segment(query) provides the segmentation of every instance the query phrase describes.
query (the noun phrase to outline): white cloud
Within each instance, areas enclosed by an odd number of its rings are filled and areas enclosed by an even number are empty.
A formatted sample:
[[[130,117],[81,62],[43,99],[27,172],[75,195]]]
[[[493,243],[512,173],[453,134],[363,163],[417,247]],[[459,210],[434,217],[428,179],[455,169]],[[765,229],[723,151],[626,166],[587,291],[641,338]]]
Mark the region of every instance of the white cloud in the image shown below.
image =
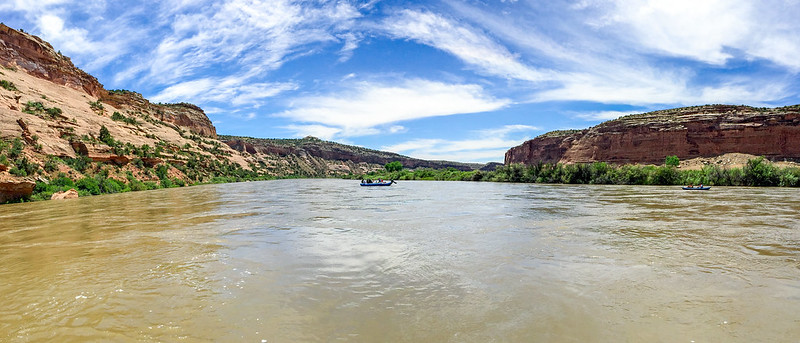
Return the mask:
[[[589,121],[604,121],[616,119],[620,117],[634,113],[635,112],[615,111],[593,111],[589,112],[585,112],[579,113],[574,114],[575,117]]]
[[[541,129],[537,127],[528,125],[515,124],[513,125],[506,125],[502,127],[498,128],[487,129],[478,131],[478,134],[483,137],[498,137],[496,136],[504,137],[511,133],[515,132],[519,132],[540,131]]]
[[[400,82],[396,84],[378,84],[370,82],[355,83],[346,90],[341,92],[322,96],[295,99],[290,110],[276,115],[298,122],[314,123],[342,129],[341,134],[345,136],[363,135],[376,127],[408,120],[450,115],[491,111],[506,107],[510,102],[505,99],[496,99],[487,94],[481,86],[469,84],[448,84],[426,80],[414,79]]]
[[[549,76],[519,61],[517,56],[508,51],[505,47],[495,42],[484,33],[434,13],[409,10],[405,10],[387,19],[384,23],[384,29],[391,35],[398,38],[414,40],[447,52],[457,57],[480,72],[507,78],[531,81],[540,81],[548,78]]]
[[[357,37],[345,31],[352,26],[352,21],[362,15],[353,6],[345,2],[323,3],[318,7],[287,0],[266,1],[242,0],[230,0],[223,2],[211,2],[200,11],[175,15],[164,20],[171,20],[170,34],[160,41],[151,58],[143,62],[148,68],[134,68],[134,70],[147,69],[150,77],[162,83],[169,83],[207,71],[209,66],[221,63],[243,75],[254,76],[277,69],[294,56],[302,55],[306,45],[339,41],[335,34],[340,31],[345,42],[344,55],[357,47]]]
[[[429,139],[415,139],[392,145],[381,147],[381,150],[390,151],[423,159],[460,161],[469,162],[480,162],[503,161],[505,152],[510,148],[530,139],[530,135],[525,135],[513,138],[509,136],[516,132],[526,132],[539,131],[539,128],[527,125],[507,125],[502,127],[475,131],[474,138],[461,140]]]
[[[795,18],[800,14],[800,9],[795,1],[777,0],[758,1],[738,0],[710,0],[704,1],[682,0],[669,1],[647,0],[634,1],[614,0],[616,5],[610,14],[611,22],[621,24],[621,30],[635,38],[632,44],[645,47],[658,52],[690,58],[712,64],[723,65],[737,53],[743,52],[747,57],[767,59],[781,65],[790,67],[796,71],[800,70],[800,61],[796,57],[800,52],[800,43],[796,38],[800,30],[800,25]]]
[[[234,77],[225,78],[205,78],[178,83],[166,88],[158,94],[152,97],[152,101],[163,102],[214,102],[227,103],[239,106],[247,105],[257,107],[266,99],[284,92],[297,89],[298,85],[291,83],[254,83],[248,84],[245,79]]]
[[[340,55],[339,62],[344,62],[348,60],[353,56],[354,50],[358,48],[358,46],[360,39],[354,33],[348,32],[340,36],[343,41],[344,39],[344,44],[340,51]]]
[[[654,50],[673,55],[688,57],[712,64],[723,64],[732,56],[724,51],[726,47],[734,47],[742,45],[740,41],[751,29],[750,14],[752,10],[750,3],[745,1],[715,0],[698,1],[690,0],[674,0],[669,2],[653,0],[629,1],[617,0],[613,20],[623,24],[626,32],[636,39],[636,43]]]
[[[338,128],[331,127],[323,125],[288,125],[283,127],[283,128],[296,133],[293,135],[296,137],[302,137],[311,136],[325,140],[330,140],[337,136],[342,130]]]
[[[694,67],[675,61],[675,57],[700,61],[722,69],[732,57],[764,58],[800,71],[800,60],[793,56],[800,55],[800,41],[794,38],[800,33],[800,22],[793,19],[800,9],[783,0],[769,0],[769,5],[759,6],[750,1],[734,1],[714,0],[700,3],[685,0],[666,2],[654,0],[625,1],[621,0],[592,0],[570,5],[533,3],[519,4],[517,14],[502,14],[454,1],[448,2],[456,12],[517,48],[525,56],[535,56],[535,62],[557,69],[559,73],[548,73],[547,86],[531,90],[533,101],[586,101],[631,104],[690,104],[727,102],[756,104],[783,99],[789,86],[786,80],[764,75],[751,75],[745,83],[725,74],[715,81],[700,80]],[[541,16],[542,12],[556,15]]]
[[[39,17],[39,26],[44,36],[53,43],[67,51],[87,51],[96,52],[100,44],[91,41],[88,37],[87,31],[83,29],[65,28],[64,22],[60,17],[50,14],[45,14]]]
[[[691,85],[691,76],[678,73],[662,73],[645,66],[638,71],[621,67],[617,69],[606,69],[615,74],[599,73],[588,73],[564,74],[561,87],[536,93],[533,98],[533,102],[554,101],[571,101],[578,100],[612,104],[646,105],[651,104],[672,104],[687,105],[713,103],[729,103],[758,105],[770,101],[780,99],[785,96],[787,84],[781,80],[735,80],[709,85]]]

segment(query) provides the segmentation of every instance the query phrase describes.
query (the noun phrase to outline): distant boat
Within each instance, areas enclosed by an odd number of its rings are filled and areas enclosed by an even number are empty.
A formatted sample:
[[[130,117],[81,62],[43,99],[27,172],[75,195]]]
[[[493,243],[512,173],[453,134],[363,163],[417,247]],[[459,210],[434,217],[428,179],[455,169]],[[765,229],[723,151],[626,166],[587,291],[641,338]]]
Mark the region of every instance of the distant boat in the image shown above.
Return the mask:
[[[708,190],[712,187],[710,186],[683,186],[682,189],[685,190]]]
[[[372,182],[370,182],[362,181],[360,185],[363,186],[390,186],[394,183],[397,183],[393,180],[387,181],[380,182],[382,181],[373,181],[369,180],[367,180]]]

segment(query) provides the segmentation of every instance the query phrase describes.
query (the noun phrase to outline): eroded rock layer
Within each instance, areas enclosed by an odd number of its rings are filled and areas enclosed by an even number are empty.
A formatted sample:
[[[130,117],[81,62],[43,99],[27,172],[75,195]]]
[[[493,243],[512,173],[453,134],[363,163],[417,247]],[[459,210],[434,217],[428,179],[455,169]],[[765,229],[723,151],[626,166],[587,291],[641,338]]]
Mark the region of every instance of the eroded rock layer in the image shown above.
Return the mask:
[[[630,115],[582,130],[552,132],[535,138],[509,150],[505,156],[505,165],[516,163],[530,164],[539,162],[550,163],[584,163],[600,161],[622,164],[631,163],[658,164],[663,163],[666,156],[675,155],[682,159],[717,156],[728,153],[740,153],[764,156],[772,160],[800,160],[800,105],[776,108],[757,108],[746,106],[706,105]]]

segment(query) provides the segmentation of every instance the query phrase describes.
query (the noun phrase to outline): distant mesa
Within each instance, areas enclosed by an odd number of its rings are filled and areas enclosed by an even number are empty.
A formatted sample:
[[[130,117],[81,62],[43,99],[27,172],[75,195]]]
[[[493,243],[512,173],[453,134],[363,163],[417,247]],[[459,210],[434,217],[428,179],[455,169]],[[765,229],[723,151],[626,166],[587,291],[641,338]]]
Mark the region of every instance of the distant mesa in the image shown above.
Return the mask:
[[[800,105],[774,108],[757,108],[746,106],[720,105],[704,105],[651,112],[626,116],[582,130],[556,131],[544,134],[507,151],[505,155],[505,164],[562,163],[587,163],[600,161],[618,164],[662,164],[666,156],[674,155],[683,160],[702,157],[707,158],[730,153],[738,153],[762,156],[775,161],[800,159]]]

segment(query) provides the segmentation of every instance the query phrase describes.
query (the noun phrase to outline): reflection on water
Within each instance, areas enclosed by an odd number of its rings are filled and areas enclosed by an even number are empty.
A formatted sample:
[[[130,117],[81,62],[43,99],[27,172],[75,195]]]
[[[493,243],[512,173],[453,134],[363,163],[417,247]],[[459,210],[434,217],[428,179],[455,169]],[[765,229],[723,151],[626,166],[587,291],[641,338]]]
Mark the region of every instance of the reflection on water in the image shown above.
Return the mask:
[[[152,191],[0,207],[0,293],[5,294],[0,311],[0,341],[238,341],[271,342],[327,341],[470,342],[503,341],[797,341],[800,337],[800,232],[796,189],[715,188],[708,192],[686,192],[670,187],[575,186],[445,182],[402,182],[387,188],[362,188],[356,182],[339,180],[283,180]]]

